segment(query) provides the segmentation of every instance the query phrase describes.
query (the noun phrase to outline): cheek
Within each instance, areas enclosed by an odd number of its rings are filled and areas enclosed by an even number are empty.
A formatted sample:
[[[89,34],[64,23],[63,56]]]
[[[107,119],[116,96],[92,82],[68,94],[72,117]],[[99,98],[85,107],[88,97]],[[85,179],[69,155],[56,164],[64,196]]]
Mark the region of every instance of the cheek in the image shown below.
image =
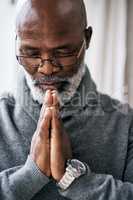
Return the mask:
[[[36,76],[37,72],[37,70],[35,69],[31,69],[24,67],[24,68],[28,74],[32,76],[32,77]]]
[[[70,71],[69,76],[71,77],[76,74],[80,66],[78,64],[77,66],[73,66]]]
[[[71,66],[69,67],[64,67],[64,69],[62,69],[57,75],[56,73],[57,76],[66,77],[71,77],[75,74],[76,74],[78,70],[78,66]]]
[[[66,77],[71,77],[76,74],[81,66],[82,65],[84,64],[85,52],[81,55],[81,56],[76,65],[75,65],[68,67],[64,67],[64,68],[60,73],[61,76]]]
[[[80,59],[79,59],[77,64],[73,66],[67,67],[62,70],[62,75],[65,76],[71,77],[76,74],[81,66],[82,64],[83,66],[85,55],[85,53],[81,55]]]

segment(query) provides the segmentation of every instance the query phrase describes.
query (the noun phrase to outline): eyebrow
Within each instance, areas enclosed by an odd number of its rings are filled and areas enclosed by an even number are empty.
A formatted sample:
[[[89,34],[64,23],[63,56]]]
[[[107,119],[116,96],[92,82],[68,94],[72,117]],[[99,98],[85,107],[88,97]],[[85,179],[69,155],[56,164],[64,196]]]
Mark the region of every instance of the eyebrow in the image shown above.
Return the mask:
[[[26,51],[26,49],[35,50],[39,50],[39,48],[37,47],[32,46],[28,45],[22,45],[20,49],[21,51],[21,49],[25,49]]]
[[[24,50],[28,49],[35,50],[39,50],[42,48],[33,46],[26,44],[22,44],[21,48],[19,49],[26,49]],[[73,49],[71,44],[63,44],[65,45],[57,46],[52,48],[50,48],[54,50],[59,49],[71,49],[69,48]],[[75,48],[76,48],[76,47],[75,46]]]

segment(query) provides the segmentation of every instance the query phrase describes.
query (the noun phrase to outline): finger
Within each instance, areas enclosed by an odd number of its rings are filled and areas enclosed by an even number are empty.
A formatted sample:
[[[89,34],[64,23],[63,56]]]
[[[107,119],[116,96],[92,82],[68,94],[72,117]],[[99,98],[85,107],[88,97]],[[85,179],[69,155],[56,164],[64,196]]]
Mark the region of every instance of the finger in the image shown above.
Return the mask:
[[[49,133],[51,123],[52,115],[51,110],[48,106],[45,110],[44,116],[38,125],[38,126],[37,130],[41,138],[46,139],[46,140],[49,139],[50,136]]]
[[[56,139],[58,141],[61,139],[62,135],[62,122],[60,116],[59,110],[54,107],[52,109],[52,116],[51,131],[51,139]]]
[[[55,180],[60,179],[59,177],[61,173],[61,177],[64,173],[65,165],[64,153],[63,148],[62,128],[61,124],[61,120],[59,116],[59,113],[55,107],[53,107],[52,112],[52,127],[51,132],[50,149],[50,162],[52,174],[53,175]]]
[[[44,98],[44,102],[42,106],[40,114],[40,118],[42,119],[44,115],[46,107],[48,107],[52,106],[53,101],[52,97],[53,98],[50,90],[47,90]]]
[[[50,106],[52,106],[53,101],[52,97],[52,93],[51,90],[47,90],[44,98],[44,102],[43,105]]]
[[[57,110],[60,106],[58,94],[56,90],[55,89],[52,93],[53,101],[53,106],[57,107]]]

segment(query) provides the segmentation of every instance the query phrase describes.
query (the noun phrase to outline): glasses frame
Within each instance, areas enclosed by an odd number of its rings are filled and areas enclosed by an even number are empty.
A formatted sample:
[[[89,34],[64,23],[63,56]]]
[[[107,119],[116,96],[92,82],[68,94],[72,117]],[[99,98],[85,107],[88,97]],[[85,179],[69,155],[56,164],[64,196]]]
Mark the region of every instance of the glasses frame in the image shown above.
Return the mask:
[[[83,50],[86,43],[85,39],[84,39],[80,48],[78,52],[77,51],[77,56],[76,54],[72,54],[68,56],[61,56],[65,58],[66,57],[70,57],[75,56],[76,60],[75,58],[76,62],[71,65],[63,65],[65,66],[59,64],[61,63],[58,63],[58,66],[55,65],[51,62],[55,59],[56,60],[53,56],[53,59],[44,59],[40,56],[34,57],[30,56],[32,57],[21,55],[20,56],[16,55],[16,58],[19,64],[23,66],[19,61],[19,58],[37,58],[41,60],[40,65],[32,67],[35,68],[40,68],[44,66],[45,64],[45,62],[49,62],[55,67],[60,67],[60,68],[64,67],[68,67],[76,64],[78,61],[81,55]],[[25,66],[23,67],[27,67],[29,66]],[[17,41],[17,36],[16,39]]]

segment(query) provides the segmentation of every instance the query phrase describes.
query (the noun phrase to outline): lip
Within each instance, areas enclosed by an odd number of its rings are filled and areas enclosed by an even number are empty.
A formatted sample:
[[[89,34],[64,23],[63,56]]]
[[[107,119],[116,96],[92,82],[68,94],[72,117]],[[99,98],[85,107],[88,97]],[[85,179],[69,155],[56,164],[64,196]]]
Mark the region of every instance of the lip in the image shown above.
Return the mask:
[[[61,83],[59,82],[46,82],[44,83],[40,84],[42,85],[56,85]]]
[[[44,83],[40,83],[38,86],[43,89],[45,90],[48,89],[54,90],[52,89],[58,89],[60,87],[61,83],[62,82],[46,82]]]

